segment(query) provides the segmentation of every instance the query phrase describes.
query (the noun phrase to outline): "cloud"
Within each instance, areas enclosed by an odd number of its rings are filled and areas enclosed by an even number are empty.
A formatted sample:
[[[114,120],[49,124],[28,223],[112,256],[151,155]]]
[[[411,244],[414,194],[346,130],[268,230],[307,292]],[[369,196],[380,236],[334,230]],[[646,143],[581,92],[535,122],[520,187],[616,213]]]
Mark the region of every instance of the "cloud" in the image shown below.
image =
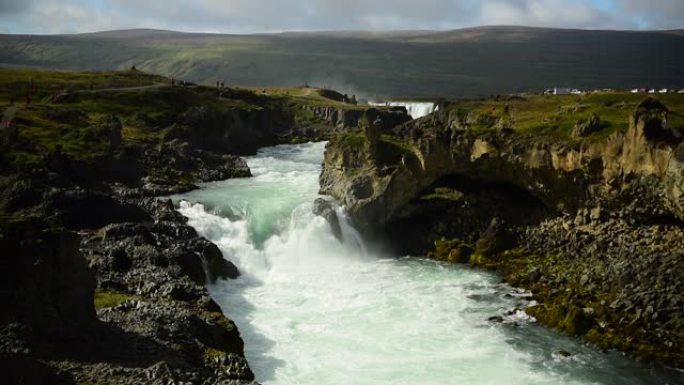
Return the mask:
[[[544,27],[585,28],[620,28],[629,27],[628,23],[616,19],[611,15],[590,2],[584,1],[569,2],[564,0],[529,0],[507,1],[501,0],[497,1],[489,1],[482,5],[481,12],[481,20],[489,21],[493,24],[502,25],[526,25]]]
[[[4,14],[11,15],[16,14],[26,10],[30,8],[32,2],[29,0],[2,0],[0,3],[0,15],[6,15]]]
[[[14,33],[67,33],[130,28],[153,28],[188,31],[241,33],[316,30],[377,30],[449,29],[482,25],[524,25],[550,27],[607,29],[655,29],[684,27],[684,1],[680,0],[557,0],[370,0],[360,0],[157,0],[0,0],[0,26]]]
[[[615,5],[620,6],[623,12],[637,22],[643,28],[670,29],[679,29],[684,27],[684,1],[680,0],[652,0],[648,1],[640,0],[624,0]]]

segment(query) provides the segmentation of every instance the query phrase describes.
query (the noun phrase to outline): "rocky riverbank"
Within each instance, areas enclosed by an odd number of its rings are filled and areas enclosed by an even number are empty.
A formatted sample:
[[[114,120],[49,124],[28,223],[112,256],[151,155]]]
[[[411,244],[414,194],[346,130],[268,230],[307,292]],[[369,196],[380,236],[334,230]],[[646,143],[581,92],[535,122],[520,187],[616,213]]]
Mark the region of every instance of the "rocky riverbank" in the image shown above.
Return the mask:
[[[4,225],[2,235],[3,263],[2,295],[5,310],[2,317],[2,362],[4,383],[108,383],[113,384],[138,383],[143,379],[150,383],[190,382],[195,383],[249,383],[254,378],[244,357],[243,344],[236,327],[210,298],[204,286],[208,280],[236,277],[240,272],[224,259],[216,246],[197,235],[170,203],[146,199],[128,204],[142,211],[130,216],[123,214],[117,222],[97,230],[81,229],[77,232],[52,228],[36,219],[21,219]]]
[[[58,91],[57,97],[46,94],[44,102],[18,107],[16,130],[2,132],[0,166],[0,263],[2,312],[0,316],[0,381],[4,384],[136,384],[140,383],[245,384],[254,382],[238,329],[210,297],[205,285],[218,279],[232,279],[240,275],[236,267],[224,259],[218,247],[196,233],[170,203],[155,197],[194,189],[198,183],[252,175],[241,155],[254,153],[259,147],[331,136],[340,129],[315,116],[301,116],[308,100],[262,95],[246,90],[168,86],[168,80],[134,71],[111,75],[118,81],[144,85],[133,87]],[[64,73],[33,73],[34,77],[60,83]],[[102,81],[103,74],[76,74],[68,78],[72,83],[81,76]],[[318,104],[327,102],[315,95]],[[338,109],[341,103],[330,100]]]
[[[331,140],[327,148],[320,190],[344,203],[357,226],[367,238],[379,240],[395,251],[500,270],[509,282],[532,290],[540,304],[527,310],[542,323],[580,337],[602,348],[616,348],[646,359],[653,359],[680,367],[684,365],[684,294],[684,245],[681,241],[684,200],[684,139],[682,127],[668,127],[668,117],[680,115],[654,98],[635,104],[624,115],[626,129],[596,135],[590,139],[534,134],[515,128],[511,105],[525,109],[525,99],[506,102],[500,118],[489,112],[468,112],[460,103],[442,105],[438,113],[388,130],[368,124],[362,132]],[[563,107],[543,118],[545,122],[562,120]],[[483,115],[492,126],[482,129]],[[592,104],[580,105],[577,109],[592,110]]]
[[[101,383],[118,384],[148,382],[153,383],[251,383],[254,378],[244,357],[243,343],[235,325],[225,317],[204,286],[209,281],[238,277],[239,273],[235,266],[226,261],[216,246],[197,235],[170,203],[146,196],[168,189],[151,188],[150,178],[143,178],[138,186],[127,186],[120,180],[112,180],[113,172],[98,179],[78,174],[77,182],[69,176],[84,169],[69,163],[61,170],[39,170],[2,177],[2,200],[5,216],[1,229],[3,286],[0,292],[4,309],[0,331],[2,346],[0,354],[4,383]],[[222,157],[231,176],[250,173],[240,158]],[[190,163],[183,169],[202,176],[204,162]],[[165,186],[180,186],[169,180],[162,180]],[[226,175],[218,171],[210,174],[221,178]],[[94,162],[93,168],[107,167]]]

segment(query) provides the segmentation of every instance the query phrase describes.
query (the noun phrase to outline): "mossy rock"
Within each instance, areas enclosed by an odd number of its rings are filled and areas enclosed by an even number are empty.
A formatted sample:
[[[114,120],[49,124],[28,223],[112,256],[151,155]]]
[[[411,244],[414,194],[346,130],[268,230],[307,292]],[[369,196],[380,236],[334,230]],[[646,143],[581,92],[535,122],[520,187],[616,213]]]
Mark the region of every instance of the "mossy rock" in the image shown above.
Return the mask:
[[[529,307],[526,311],[542,323],[548,326],[571,335],[584,335],[591,330],[595,323],[593,318],[588,311],[573,305],[568,306],[545,304]]]
[[[475,248],[474,253],[486,257],[490,257],[515,247],[515,239],[499,218],[493,218],[489,226],[482,234],[475,244]]]
[[[97,310],[116,306],[126,301],[131,300],[136,298],[134,295],[126,293],[114,291],[106,291],[98,290],[95,292],[94,301],[95,309]]]
[[[436,260],[454,263],[468,263],[472,253],[473,253],[473,248],[469,245],[459,239],[449,239],[443,238],[435,242],[435,250],[428,253],[428,257]]]

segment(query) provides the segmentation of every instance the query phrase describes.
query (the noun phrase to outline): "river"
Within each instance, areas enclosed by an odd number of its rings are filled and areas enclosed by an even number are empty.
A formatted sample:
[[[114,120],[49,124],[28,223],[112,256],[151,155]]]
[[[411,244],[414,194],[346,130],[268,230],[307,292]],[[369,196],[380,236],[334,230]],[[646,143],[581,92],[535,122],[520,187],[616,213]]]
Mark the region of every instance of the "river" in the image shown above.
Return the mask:
[[[523,311],[513,311],[501,324],[487,319],[526,304],[527,294],[504,285],[496,274],[462,266],[438,263],[420,258],[381,256],[367,252],[354,230],[343,217],[344,243],[340,243],[332,234],[325,220],[311,214],[312,202],[318,195],[318,181],[325,143],[311,143],[266,148],[247,160],[254,177],[205,184],[200,190],[174,197],[180,204],[180,212],[190,218],[189,224],[220,247],[225,257],[237,265],[243,275],[237,280],[220,281],[208,288],[227,316],[235,321],[245,342],[247,358],[259,382],[270,385],[291,384],[422,384],[496,385],[573,384],[673,384],[683,373],[662,369],[656,370],[619,355],[602,353],[583,345],[576,339],[560,335],[537,325]]]

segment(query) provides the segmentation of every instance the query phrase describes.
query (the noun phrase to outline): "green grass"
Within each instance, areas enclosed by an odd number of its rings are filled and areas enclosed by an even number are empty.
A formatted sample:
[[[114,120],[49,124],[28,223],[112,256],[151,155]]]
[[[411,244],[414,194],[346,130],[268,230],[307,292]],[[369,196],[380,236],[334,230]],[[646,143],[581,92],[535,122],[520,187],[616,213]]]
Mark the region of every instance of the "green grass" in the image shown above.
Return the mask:
[[[292,115],[296,124],[304,125],[321,123],[320,119],[303,107],[310,106],[331,106],[337,108],[361,108],[324,97],[325,90],[305,87],[269,88],[266,94],[262,94],[260,89],[229,89],[219,92],[215,86],[171,87],[170,79],[133,70],[102,72],[79,72],[0,68],[0,112],[4,112],[13,98],[18,110],[14,118],[19,132],[18,139],[9,145],[1,145],[0,168],[22,170],[40,166],[46,156],[59,146],[70,159],[86,160],[112,152],[109,139],[97,125],[104,116],[115,115],[122,123],[122,137],[124,142],[156,144],[163,141],[170,125],[191,107],[205,107],[220,112],[240,111],[248,112],[266,109],[281,110]],[[22,96],[31,91],[32,99],[30,105]]]
[[[358,131],[350,132],[343,134],[338,135],[339,144],[340,142],[344,147],[354,149],[358,149],[365,145],[366,139],[363,133]]]
[[[624,132],[628,129],[630,116],[638,105],[648,95],[613,92],[609,93],[592,93],[581,95],[564,96],[542,95],[531,95],[523,98],[472,100],[460,100],[447,107],[462,118],[488,116],[489,123],[475,122],[468,127],[477,132],[481,132],[495,129],[495,123],[503,117],[511,127],[521,133],[550,136],[567,139],[578,120],[587,118],[595,113],[600,117],[602,129],[586,138],[586,140],[600,140],[615,132]],[[684,128],[684,94],[659,94],[655,96],[668,106],[671,111],[668,118],[668,125],[672,128]]]
[[[18,140],[8,145],[2,145],[0,159],[2,166],[20,170],[40,166],[44,156],[59,146],[68,157],[79,160],[87,159],[107,153],[110,149],[109,140],[98,127],[98,121],[105,116],[114,114],[123,123],[122,136],[125,142],[137,142],[158,143],[164,139],[166,129],[178,116],[192,106],[202,106],[221,111],[238,110],[245,111],[261,109],[265,106],[274,107],[284,102],[277,98],[256,99],[261,105],[250,104],[248,95],[220,98],[217,89],[210,87],[171,87],[168,79],[138,71],[94,72],[47,71],[31,69],[16,69],[0,68],[0,114],[8,107],[11,99],[15,99],[17,111],[14,117],[18,130]],[[147,127],[137,119],[142,113],[162,123],[154,127]],[[54,102],[52,96],[62,94],[65,88],[70,93]],[[29,105],[23,96],[29,90],[33,96]],[[310,121],[313,116],[305,116]]]
[[[312,111],[301,108],[295,106],[293,109],[294,113],[295,123],[297,125],[301,125],[317,123],[321,121]]]
[[[265,95],[280,101],[287,101],[295,105],[322,106],[328,107],[329,106],[345,109],[351,109],[358,108],[358,106],[331,99],[325,96],[326,90],[319,88],[307,86],[277,87],[260,87],[253,86],[241,88],[260,95]]]
[[[8,103],[12,99],[20,103],[25,102],[27,94],[31,93],[33,101],[39,102],[48,100],[52,94],[66,90],[88,92],[92,86],[93,90],[114,88],[148,86],[158,84],[166,84],[167,80],[163,77],[149,74],[139,71],[113,71],[91,72],[42,70],[15,68],[0,68],[0,104]]]
[[[407,141],[387,134],[383,134],[378,145],[378,161],[380,165],[393,165],[398,163],[404,155],[412,153],[413,146]]]

